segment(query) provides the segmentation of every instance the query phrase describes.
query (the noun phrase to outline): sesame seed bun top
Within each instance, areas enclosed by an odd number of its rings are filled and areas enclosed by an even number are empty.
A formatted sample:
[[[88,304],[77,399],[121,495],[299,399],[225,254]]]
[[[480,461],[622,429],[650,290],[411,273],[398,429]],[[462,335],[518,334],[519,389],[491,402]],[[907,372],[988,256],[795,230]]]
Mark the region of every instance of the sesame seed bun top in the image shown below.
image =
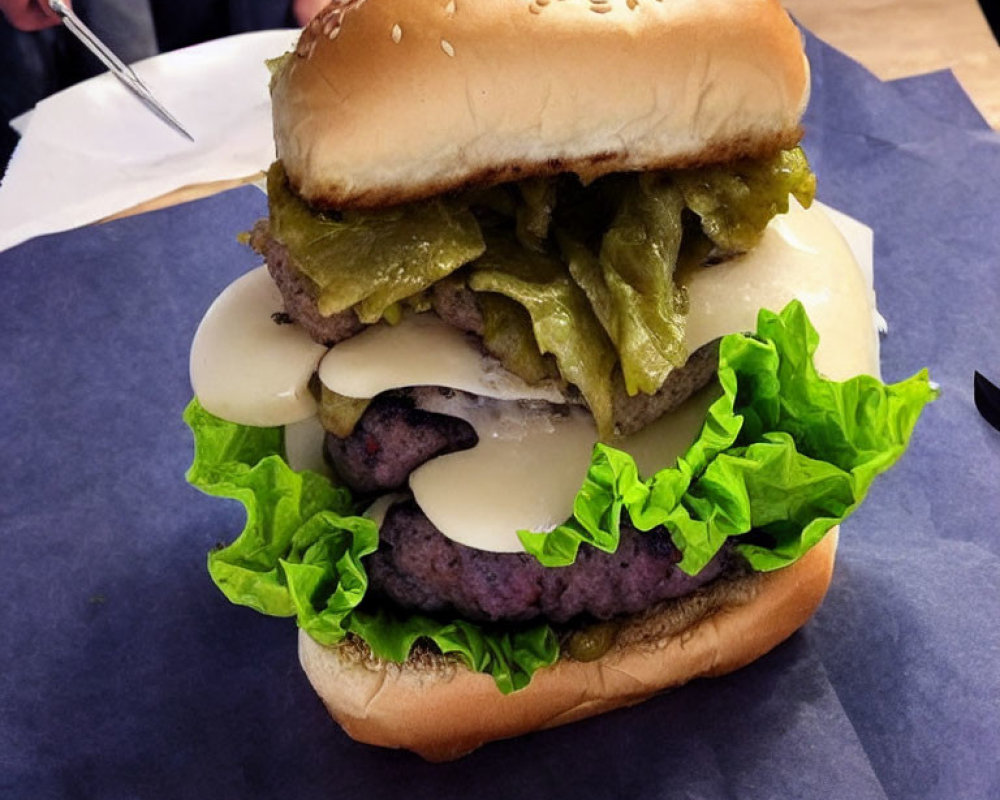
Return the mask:
[[[776,0],[336,0],[313,20],[272,81],[275,145],[294,189],[318,206],[375,208],[467,186],[572,171],[587,179],[616,171],[686,166],[767,154],[799,141],[799,121],[809,95],[809,75],[798,30]]]

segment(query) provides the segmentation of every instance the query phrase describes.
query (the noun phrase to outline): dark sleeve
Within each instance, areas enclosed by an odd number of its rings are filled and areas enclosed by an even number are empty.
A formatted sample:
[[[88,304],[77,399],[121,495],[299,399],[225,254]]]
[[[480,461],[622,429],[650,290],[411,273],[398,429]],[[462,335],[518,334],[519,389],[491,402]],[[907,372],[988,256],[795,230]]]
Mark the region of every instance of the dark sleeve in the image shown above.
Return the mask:
[[[291,27],[300,27],[296,22],[292,13],[290,0],[229,0],[229,10],[231,33]]]
[[[161,51],[171,50],[227,35],[258,30],[291,27],[297,27],[292,14],[290,0],[152,0],[157,36]]]

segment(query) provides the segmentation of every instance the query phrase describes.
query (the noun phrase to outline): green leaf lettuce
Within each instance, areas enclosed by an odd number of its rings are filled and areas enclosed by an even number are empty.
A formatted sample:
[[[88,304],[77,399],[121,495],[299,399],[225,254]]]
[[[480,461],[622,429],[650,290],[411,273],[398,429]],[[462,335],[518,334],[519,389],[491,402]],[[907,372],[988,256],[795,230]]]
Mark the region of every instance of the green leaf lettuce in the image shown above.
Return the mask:
[[[527,550],[552,567],[572,563],[582,542],[609,552],[616,550],[623,510],[641,531],[665,524],[683,555],[680,568],[695,575],[730,537],[754,569],[771,570],[792,563],[858,506],[874,478],[902,455],[922,407],[936,396],[925,371],[890,387],[866,375],[839,384],[820,377],[811,363],[818,339],[800,304],[794,301],[780,314],[760,312],[757,336],[731,335],[721,341],[719,374],[722,396],[712,404],[701,433],[678,463],[643,479],[628,453],[597,443],[586,479],[576,499],[573,518],[549,533],[520,532]],[[335,644],[351,633],[362,638],[377,657],[400,662],[423,640],[474,669],[491,675],[502,692],[523,688],[537,669],[553,663],[560,653],[556,633],[544,623],[517,630],[389,612],[364,602],[368,584],[363,559],[379,546],[375,522],[353,514],[350,494],[316,473],[292,471],[284,461],[282,429],[250,428],[223,421],[206,412],[195,398],[184,415],[195,436],[195,456],[187,480],[209,494],[239,500],[247,510],[245,528],[233,543],[210,552],[207,565],[213,578],[229,600],[275,616],[296,616],[299,625],[321,644]]]
[[[212,578],[230,601],[273,616],[296,616],[298,624],[318,642],[331,645],[341,641],[350,632],[363,638],[376,656],[401,663],[420,639],[432,641],[441,652],[455,655],[471,669],[490,674],[504,693],[523,688],[537,669],[555,662],[559,653],[558,642],[548,625],[537,625],[518,631],[492,630],[461,620],[443,622],[419,615],[397,617],[380,610],[374,612],[358,608],[369,586],[362,559],[378,547],[378,528],[372,520],[351,514],[350,494],[316,473],[292,471],[282,458],[283,440],[281,428],[252,428],[227,422],[210,414],[194,398],[183,415],[195,436],[195,459],[187,475],[189,482],[208,494],[235,499],[245,506],[247,517],[243,531],[233,543],[210,552],[207,565]]]
[[[921,410],[936,395],[925,371],[892,386],[865,375],[840,383],[821,378],[811,361],[819,339],[799,301],[794,301],[779,315],[760,311],[757,336],[730,335],[721,341],[718,377],[724,394],[710,407],[702,433],[676,465],[642,480],[631,455],[598,443],[585,483],[576,499],[572,520],[548,533],[519,532],[524,547],[548,567],[572,563],[581,542],[611,553],[618,547],[620,516],[625,509],[639,531],[665,524],[683,555],[679,567],[689,574],[698,574],[728,538],[754,533],[754,538],[735,545],[755,570],[771,570],[793,563],[862,502],[874,477],[887,469],[902,455]]]

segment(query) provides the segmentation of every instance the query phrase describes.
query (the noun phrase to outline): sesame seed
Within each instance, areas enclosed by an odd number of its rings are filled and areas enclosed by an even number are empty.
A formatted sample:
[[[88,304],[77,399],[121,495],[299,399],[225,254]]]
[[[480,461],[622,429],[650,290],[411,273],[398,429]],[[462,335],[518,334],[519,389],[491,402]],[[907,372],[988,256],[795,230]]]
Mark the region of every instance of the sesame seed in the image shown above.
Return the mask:
[[[639,4],[639,0],[627,0],[627,7],[631,10],[635,10]]]
[[[446,40],[442,39],[440,43],[441,45],[441,49],[450,57],[454,57],[455,53],[454,47]]]
[[[534,14],[541,14],[541,8],[533,3],[529,5],[529,11]]]
[[[391,33],[391,37],[394,43],[398,44],[401,40],[402,36],[402,31],[401,27],[397,22],[392,28]]]
[[[450,15],[454,15],[456,11],[456,4],[455,0],[450,0],[445,8],[446,13]]]
[[[597,5],[595,4],[590,6],[590,10],[594,12],[603,14],[612,11],[612,7],[609,5]]]
[[[303,36],[300,40],[296,49],[296,53],[299,57],[310,58],[315,50],[317,40],[315,36],[308,37]]]

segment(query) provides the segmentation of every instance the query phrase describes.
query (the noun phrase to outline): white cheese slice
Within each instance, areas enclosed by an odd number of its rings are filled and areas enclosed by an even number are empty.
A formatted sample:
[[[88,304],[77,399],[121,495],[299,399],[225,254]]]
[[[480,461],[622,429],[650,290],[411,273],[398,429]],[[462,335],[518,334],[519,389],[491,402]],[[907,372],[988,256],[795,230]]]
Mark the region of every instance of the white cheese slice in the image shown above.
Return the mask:
[[[412,472],[408,481],[415,500],[433,524],[450,539],[478,549],[499,552],[524,551],[516,533],[520,529],[539,531],[550,530],[571,516],[574,498],[583,482],[597,436],[592,416],[580,407],[563,406],[563,415],[553,415],[550,407],[531,407],[514,402],[476,401],[462,395],[421,406],[427,410],[461,417],[472,424],[480,440],[474,448],[441,456],[425,463]]]
[[[213,302],[199,325],[192,344],[189,369],[192,386],[203,407],[212,414],[235,423],[264,427],[282,425],[304,419],[316,413],[316,402],[308,388],[308,383],[327,348],[314,342],[298,325],[276,323],[271,315],[284,309],[282,299],[265,266],[261,266],[236,279]]]
[[[284,430],[284,439],[285,461],[295,471],[309,470],[329,477],[333,474],[324,457],[323,450],[325,431],[318,416],[314,414],[306,419],[285,425]]]
[[[791,299],[800,299],[821,337],[815,360],[819,372],[834,380],[843,380],[860,373],[879,375],[878,347],[871,285],[857,265],[844,238],[821,209],[806,211],[793,201],[788,213],[774,218],[756,249],[747,254],[715,266],[696,268],[683,277],[690,300],[685,342],[690,352],[720,336],[735,332],[755,330],[759,308],[780,311]]]
[[[861,271],[869,291],[877,331],[882,334],[888,332],[888,323],[878,310],[874,285],[874,232],[870,227],[834,208],[815,200],[813,206],[821,209],[840,232],[851,251]]]
[[[391,389],[419,386],[440,386],[498,399],[542,399],[558,403],[565,402],[561,393],[554,384],[531,385],[506,370],[495,359],[484,359],[477,344],[467,335],[431,314],[406,315],[396,326],[380,323],[333,347],[320,363],[319,379],[330,390],[349,397],[368,398]]]

